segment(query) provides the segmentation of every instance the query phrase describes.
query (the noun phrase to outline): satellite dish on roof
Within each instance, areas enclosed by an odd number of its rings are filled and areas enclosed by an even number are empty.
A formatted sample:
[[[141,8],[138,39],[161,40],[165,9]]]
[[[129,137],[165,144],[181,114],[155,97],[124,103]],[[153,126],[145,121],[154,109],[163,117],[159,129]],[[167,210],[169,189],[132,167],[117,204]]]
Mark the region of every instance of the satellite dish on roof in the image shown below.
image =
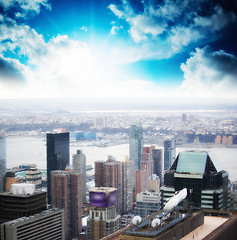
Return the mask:
[[[139,225],[141,223],[142,219],[140,216],[135,216],[132,220],[133,225]]]
[[[155,218],[155,220],[154,218],[151,224],[152,228],[155,228],[159,226],[161,222],[159,218]]]

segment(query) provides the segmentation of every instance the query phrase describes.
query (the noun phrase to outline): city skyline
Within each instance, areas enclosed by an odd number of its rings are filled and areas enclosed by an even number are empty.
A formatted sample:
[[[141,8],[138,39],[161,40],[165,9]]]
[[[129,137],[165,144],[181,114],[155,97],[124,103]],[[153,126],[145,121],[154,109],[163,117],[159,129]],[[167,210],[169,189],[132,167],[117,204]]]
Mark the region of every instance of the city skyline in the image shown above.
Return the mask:
[[[33,1],[12,0],[0,2],[1,11],[0,20],[1,45],[0,50],[0,80],[1,98],[75,98],[79,97],[94,98],[146,98],[165,99],[176,103],[178,100],[200,102],[202,97],[211,102],[219,102],[236,103],[237,49],[235,45],[237,38],[236,30],[237,26],[237,7],[235,1],[227,1],[211,2],[204,0],[196,2],[190,1],[173,1],[169,0],[157,1],[108,0],[104,1],[67,1],[63,0],[57,1],[43,0]]]

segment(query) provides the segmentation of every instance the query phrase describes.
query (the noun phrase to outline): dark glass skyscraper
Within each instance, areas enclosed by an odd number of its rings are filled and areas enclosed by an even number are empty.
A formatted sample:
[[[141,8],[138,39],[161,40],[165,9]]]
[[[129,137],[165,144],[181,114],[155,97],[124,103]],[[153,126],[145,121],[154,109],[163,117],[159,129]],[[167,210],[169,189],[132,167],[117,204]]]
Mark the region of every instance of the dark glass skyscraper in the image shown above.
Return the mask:
[[[51,202],[51,183],[50,172],[54,170],[65,170],[65,166],[69,165],[69,132],[65,132],[67,133],[48,133],[47,136],[47,183],[48,201],[49,205]]]
[[[172,137],[173,138],[166,139],[164,142],[164,169],[165,171],[170,169],[171,166],[175,159],[176,155],[176,139]]]
[[[158,176],[159,176],[161,184],[162,186],[163,180],[164,163],[163,156],[163,149],[153,149],[152,151],[153,167],[153,173],[157,175]]]
[[[135,183],[135,172],[138,170],[140,170],[140,166],[142,158],[143,145],[142,128],[141,123],[138,123],[131,125],[129,132],[129,158],[133,163],[133,173],[134,185]]]

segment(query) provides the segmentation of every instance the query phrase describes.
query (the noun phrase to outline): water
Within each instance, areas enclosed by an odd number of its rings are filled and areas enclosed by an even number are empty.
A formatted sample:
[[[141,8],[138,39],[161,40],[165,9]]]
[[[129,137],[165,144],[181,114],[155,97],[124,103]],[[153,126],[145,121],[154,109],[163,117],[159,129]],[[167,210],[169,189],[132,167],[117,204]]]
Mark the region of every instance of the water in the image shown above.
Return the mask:
[[[37,164],[37,167],[41,169],[46,169],[46,145],[45,138],[29,137],[8,137],[6,140],[6,154],[7,168],[11,168],[23,164],[29,164],[33,163]],[[87,146],[79,147],[71,146],[70,149],[71,159],[73,154],[75,154],[77,150],[81,149],[87,158],[87,165],[92,165],[94,168],[94,162],[98,160],[107,160],[109,154],[116,158],[116,160],[123,161],[126,155],[129,155],[129,148],[128,144],[122,144],[113,146],[105,147]],[[229,177],[231,181],[237,181],[237,148],[203,148],[200,150],[205,150],[210,151],[215,153],[219,161],[223,168],[229,173]],[[176,148],[176,154],[187,149],[188,148]]]

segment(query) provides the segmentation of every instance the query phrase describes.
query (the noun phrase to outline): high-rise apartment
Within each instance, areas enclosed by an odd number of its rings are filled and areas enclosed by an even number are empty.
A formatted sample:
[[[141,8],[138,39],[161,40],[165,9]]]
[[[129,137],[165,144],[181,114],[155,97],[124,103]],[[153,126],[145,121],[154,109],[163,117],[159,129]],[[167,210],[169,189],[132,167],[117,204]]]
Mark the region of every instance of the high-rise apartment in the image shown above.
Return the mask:
[[[96,162],[95,163],[95,186],[98,187],[110,187],[115,188],[117,189],[116,193],[117,197],[116,196],[117,202],[116,207],[118,212],[122,211],[121,210],[121,162],[117,161],[112,158],[112,156],[109,156],[108,160],[105,162],[100,161]]]
[[[161,186],[163,183],[163,178],[164,166],[163,149],[153,149],[152,151],[153,167],[153,173],[157,175],[160,179]]]
[[[164,142],[164,169],[165,171],[170,169],[171,166],[175,159],[176,155],[176,139],[173,137],[171,137],[167,139]]]
[[[178,191],[184,188],[188,188],[188,194],[186,199],[191,202],[194,208],[197,209],[203,208],[204,209],[229,210],[231,202],[230,197],[230,183],[228,179],[228,174],[220,165],[218,160],[214,154],[209,152],[201,151],[187,151],[183,152],[180,152],[174,162],[170,170],[165,173],[164,181],[164,185],[161,189],[162,204],[164,205],[170,197],[175,194],[175,191]]]
[[[141,192],[148,191],[149,189],[149,174],[147,169],[143,169],[141,170],[137,170],[135,176],[135,195]]]
[[[86,157],[82,150],[77,150],[77,154],[74,154],[73,157],[73,170],[77,172],[81,172],[82,174],[82,198],[84,203],[86,203]]]
[[[116,208],[115,206],[117,201],[116,198],[116,188],[111,188],[102,187],[100,188],[94,188],[89,190],[90,201],[89,216],[87,220],[87,236],[89,240],[95,240],[100,239],[110,234],[119,230],[120,228],[120,222],[121,216],[116,213]]]
[[[133,178],[132,180],[133,174],[133,163],[127,157],[124,162],[121,162],[121,214],[123,214],[130,213],[133,209]]]
[[[82,229],[82,174],[77,172],[67,171],[62,171],[56,170],[58,171],[51,171],[51,198],[53,207],[64,208],[65,234],[65,239],[71,239],[71,237],[78,237]]]
[[[143,147],[143,156],[142,160],[141,165],[146,165],[147,167],[149,176],[151,176],[153,174],[154,170],[154,165],[152,156],[152,152],[155,148],[155,146],[150,146],[146,147]]]
[[[65,132],[67,133],[48,133],[47,136],[47,184],[48,202],[50,205],[51,201],[51,179],[50,172],[54,170],[65,170],[66,166],[69,165],[69,132]]]
[[[6,172],[6,141],[3,135],[2,137],[0,133],[0,193],[4,191],[4,176]]]
[[[140,170],[140,166],[142,158],[143,144],[142,128],[141,123],[132,124],[129,130],[129,158],[133,163],[133,170],[134,186],[135,184],[135,172],[138,170]]]

